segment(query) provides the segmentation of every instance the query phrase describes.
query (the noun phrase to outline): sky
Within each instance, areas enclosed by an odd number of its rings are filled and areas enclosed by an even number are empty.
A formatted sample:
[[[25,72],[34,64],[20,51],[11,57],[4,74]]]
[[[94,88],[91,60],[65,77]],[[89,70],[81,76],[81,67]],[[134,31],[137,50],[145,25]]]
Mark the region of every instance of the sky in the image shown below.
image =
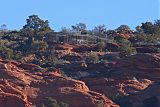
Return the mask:
[[[93,29],[95,26],[103,24],[109,29],[114,29],[120,26],[121,25],[128,25],[133,29],[138,25],[139,25],[143,22],[149,21],[153,21],[157,19],[160,19],[160,0],[1,0],[1,4],[0,9],[1,10],[0,17],[0,25],[5,24],[6,24],[8,29],[13,30],[17,30],[21,29],[26,22],[26,18],[30,15],[34,14],[38,15],[41,19],[48,20],[49,20],[51,28],[58,31],[59,30],[63,27],[67,27],[69,28],[70,26],[80,22],[86,23],[88,29]]]

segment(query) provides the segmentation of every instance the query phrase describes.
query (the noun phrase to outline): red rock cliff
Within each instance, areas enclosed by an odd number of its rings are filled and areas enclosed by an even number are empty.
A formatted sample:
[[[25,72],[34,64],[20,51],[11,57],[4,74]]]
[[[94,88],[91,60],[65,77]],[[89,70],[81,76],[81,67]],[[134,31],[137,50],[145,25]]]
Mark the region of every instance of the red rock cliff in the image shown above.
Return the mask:
[[[65,77],[61,76],[58,71],[48,72],[44,73],[38,72],[33,72],[41,67],[34,65],[26,64],[21,64],[17,62],[15,62],[0,60],[0,107],[32,107],[34,104],[36,107],[40,107],[40,104],[43,104],[44,98],[48,97],[52,97],[58,101],[62,101],[70,105],[68,106],[71,107],[95,107],[99,106],[108,107],[120,107],[114,103],[102,94],[92,91],[86,86],[84,82]],[[99,102],[101,102],[101,105],[99,105]]]

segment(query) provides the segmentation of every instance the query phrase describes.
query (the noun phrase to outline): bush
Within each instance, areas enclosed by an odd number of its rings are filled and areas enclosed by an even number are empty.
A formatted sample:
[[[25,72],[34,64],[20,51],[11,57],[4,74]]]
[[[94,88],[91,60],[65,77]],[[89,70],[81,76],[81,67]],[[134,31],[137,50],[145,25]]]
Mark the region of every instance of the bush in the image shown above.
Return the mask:
[[[119,53],[120,57],[124,57],[130,55],[138,53],[137,52],[135,48],[133,47],[129,47],[131,46],[123,45],[125,46],[120,46],[119,49],[120,55]]]
[[[104,42],[99,42],[98,44],[97,42],[97,47],[99,51],[103,51],[106,45]]]
[[[13,50],[10,50],[12,49],[5,47],[7,46],[0,46],[0,57],[6,59],[12,59],[13,57]]]
[[[128,40],[122,37],[116,37],[114,38],[116,42],[120,45],[119,49],[120,55],[119,53],[120,57],[124,57],[130,55],[138,53],[137,52],[135,48],[133,46],[132,48],[132,43]]]
[[[86,57],[87,62],[93,63],[97,63],[99,61],[99,57],[96,53],[92,52],[90,52],[87,57],[87,59]]]
[[[46,42],[42,41],[35,41],[33,42],[31,47],[34,52],[38,51],[38,52],[46,50],[48,48],[48,44]]]
[[[39,107],[69,107],[69,105],[63,102],[59,102],[55,99],[54,99],[51,97],[47,97],[44,99],[44,103],[40,105],[42,106]]]
[[[60,107],[69,107],[69,105],[67,103],[61,102],[59,103]]]
[[[96,103],[96,107],[105,107],[105,105],[103,101],[104,100],[98,100]]]
[[[122,45],[126,45],[131,46],[131,42],[128,40],[122,37],[118,36],[117,35],[114,39],[117,44]]]

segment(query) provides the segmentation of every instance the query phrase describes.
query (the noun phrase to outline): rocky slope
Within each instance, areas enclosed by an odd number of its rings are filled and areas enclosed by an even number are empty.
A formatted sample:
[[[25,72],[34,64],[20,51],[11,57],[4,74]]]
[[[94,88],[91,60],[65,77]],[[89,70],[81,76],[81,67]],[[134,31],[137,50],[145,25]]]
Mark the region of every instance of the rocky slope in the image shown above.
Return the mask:
[[[44,70],[40,67],[36,65],[30,64],[22,64],[17,62],[11,61],[0,60],[0,107],[36,107],[41,107],[44,103],[45,98],[49,97],[57,100],[58,101],[62,101],[66,103],[71,107],[120,107],[114,103],[102,94],[92,91],[86,86],[84,82],[76,80],[66,77],[62,76],[60,72],[58,70],[42,73],[37,70],[42,71]]]
[[[160,105],[159,88],[160,88],[159,84],[160,80],[160,54],[154,54],[151,51],[152,54],[144,54],[144,51],[143,53],[134,55],[123,58],[118,58],[118,53],[116,53],[110,52],[112,53],[98,54],[99,58],[108,60],[110,58],[112,59],[106,63],[100,63],[92,64],[86,63],[85,66],[81,66],[81,63],[68,64],[67,66],[63,66],[67,72],[71,75],[76,76],[87,84],[88,87],[92,90],[103,94],[109,98],[113,100],[118,104],[123,107],[159,107]],[[83,58],[84,54],[80,53],[79,51],[73,49],[82,49],[78,47],[75,47],[71,50],[78,54],[74,54],[71,58],[70,54],[64,58],[70,61],[74,59],[78,60],[79,61]],[[82,48],[90,51],[90,49],[86,47],[87,48]],[[107,48],[108,50],[109,48],[109,44]],[[148,50],[147,53],[149,53],[150,52]]]
[[[101,93],[112,99],[121,106],[124,107],[159,107],[160,105],[160,99],[159,95],[160,91],[159,92],[160,86],[160,54],[138,54],[136,55],[130,56],[126,58],[117,60],[115,64],[112,64],[112,66],[110,66],[110,71],[105,70],[107,71],[109,75],[105,77],[93,78],[88,78],[82,79],[90,88],[90,89]]]

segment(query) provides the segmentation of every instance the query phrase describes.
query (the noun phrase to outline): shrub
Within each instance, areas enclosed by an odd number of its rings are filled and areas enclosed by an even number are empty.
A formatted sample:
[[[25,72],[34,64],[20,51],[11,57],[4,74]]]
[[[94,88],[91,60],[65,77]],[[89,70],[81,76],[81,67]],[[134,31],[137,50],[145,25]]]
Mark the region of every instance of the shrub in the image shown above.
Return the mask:
[[[34,41],[31,47],[33,51],[43,51],[47,49],[48,48],[48,44],[46,42],[42,41]]]
[[[47,97],[44,99],[44,103],[40,105],[42,106],[39,107],[69,107],[69,105],[63,102],[60,102],[55,99],[54,99],[51,97]]]
[[[105,105],[103,101],[104,100],[98,100],[96,103],[96,107],[105,107]]]
[[[114,39],[117,44],[122,45],[126,45],[131,46],[131,42],[128,40],[122,37],[118,36],[117,35]]]
[[[99,42],[98,44],[97,42],[97,47],[99,51],[103,51],[105,47],[106,44],[103,42]]]
[[[135,48],[133,46],[132,48],[132,43],[128,40],[122,37],[116,37],[114,38],[116,42],[120,45],[119,49],[120,55],[119,53],[120,57],[124,57],[130,55],[138,53],[137,52]]]
[[[59,103],[60,107],[69,107],[69,105],[67,103],[61,102]]]
[[[130,55],[138,53],[137,52],[135,48],[133,47],[129,47],[131,46],[123,45],[125,46],[120,46],[119,49],[120,55],[119,53],[120,57],[124,57]]]
[[[13,57],[13,50],[10,50],[12,49],[5,47],[7,46],[0,46],[0,57],[3,58],[8,59],[12,59]]]
[[[90,52],[87,57],[87,59],[86,57],[87,62],[93,63],[97,63],[99,61],[99,57],[96,53],[92,52]]]

